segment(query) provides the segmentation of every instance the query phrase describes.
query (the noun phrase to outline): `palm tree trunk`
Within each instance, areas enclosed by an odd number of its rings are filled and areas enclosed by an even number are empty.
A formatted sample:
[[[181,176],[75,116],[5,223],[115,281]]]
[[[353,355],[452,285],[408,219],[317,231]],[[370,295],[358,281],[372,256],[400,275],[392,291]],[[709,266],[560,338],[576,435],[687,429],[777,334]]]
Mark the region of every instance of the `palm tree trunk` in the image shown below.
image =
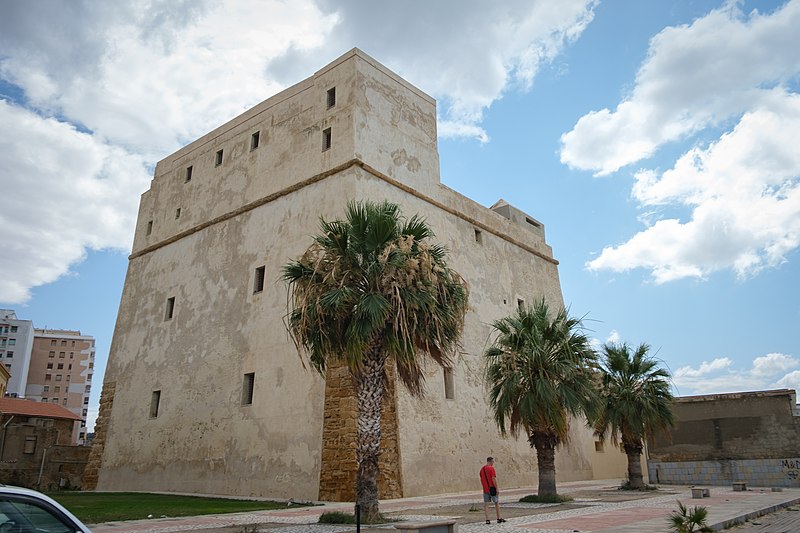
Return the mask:
[[[623,447],[627,456],[628,464],[628,475],[629,485],[631,488],[640,490],[645,487],[643,479],[641,461],[642,447],[641,443],[623,443]]]
[[[362,520],[367,523],[376,523],[380,517],[378,499],[378,482],[381,433],[381,407],[384,390],[384,367],[385,361],[378,348],[374,348],[366,355],[362,369],[355,377],[358,409],[356,452],[358,467],[356,478],[356,505],[360,506]]]
[[[557,495],[556,485],[555,464],[555,449],[556,441],[550,436],[546,434],[538,432],[534,432],[530,439],[536,450],[538,470],[538,495]]]

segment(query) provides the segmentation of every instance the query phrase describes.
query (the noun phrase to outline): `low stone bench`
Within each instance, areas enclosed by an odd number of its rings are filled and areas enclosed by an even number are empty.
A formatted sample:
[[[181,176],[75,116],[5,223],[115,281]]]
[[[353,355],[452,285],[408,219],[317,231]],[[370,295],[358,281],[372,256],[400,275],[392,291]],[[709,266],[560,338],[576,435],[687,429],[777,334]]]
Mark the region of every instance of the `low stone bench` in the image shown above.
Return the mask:
[[[412,522],[397,524],[393,527],[403,533],[458,533],[458,527],[455,520],[443,520],[439,521]]]
[[[746,482],[734,482],[732,483],[733,487],[733,491],[747,491],[747,489]]]
[[[693,499],[699,499],[707,497],[710,497],[710,488],[697,488],[693,487],[691,490]]]

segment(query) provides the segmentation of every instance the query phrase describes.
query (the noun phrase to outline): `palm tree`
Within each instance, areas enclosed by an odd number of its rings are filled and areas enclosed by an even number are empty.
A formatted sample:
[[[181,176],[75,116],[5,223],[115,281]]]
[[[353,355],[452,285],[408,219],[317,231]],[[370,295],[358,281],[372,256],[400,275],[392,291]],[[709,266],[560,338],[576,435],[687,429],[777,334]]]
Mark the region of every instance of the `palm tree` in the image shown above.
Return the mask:
[[[288,285],[288,328],[299,350],[306,353],[311,366],[323,376],[329,360],[343,360],[353,377],[358,411],[356,453],[358,468],[356,476],[356,502],[368,523],[379,519],[377,478],[381,435],[381,405],[386,384],[386,364],[394,365],[400,380],[413,396],[423,394],[424,376],[420,354],[425,353],[441,366],[449,368],[458,347],[468,303],[468,287],[459,274],[446,265],[446,248],[428,241],[434,235],[425,220],[417,216],[405,220],[396,203],[349,202],[344,220],[320,221],[321,232],[313,238],[313,243],[300,258],[284,266],[282,278]]]
[[[519,308],[515,314],[492,323],[497,336],[492,345],[485,353],[487,359],[486,374],[490,405],[501,434],[506,435],[507,428],[515,436],[524,430],[532,447],[536,449],[539,477],[538,495],[557,495],[555,475],[555,448],[568,440],[570,416],[585,415],[591,419],[595,413],[598,402],[595,387],[594,371],[596,364],[596,355],[583,331],[582,321],[568,316],[567,310],[562,308],[552,316],[548,306],[543,299],[531,307]]]
[[[610,430],[611,441],[616,444],[621,443],[628,460],[628,481],[631,488],[636,489],[644,488],[641,464],[641,457],[644,439],[658,430],[673,426],[673,415],[671,410],[670,373],[659,366],[659,362],[648,355],[650,347],[642,342],[633,352],[626,343],[618,344],[609,343],[602,348],[602,410],[595,426],[596,433],[602,441]]]

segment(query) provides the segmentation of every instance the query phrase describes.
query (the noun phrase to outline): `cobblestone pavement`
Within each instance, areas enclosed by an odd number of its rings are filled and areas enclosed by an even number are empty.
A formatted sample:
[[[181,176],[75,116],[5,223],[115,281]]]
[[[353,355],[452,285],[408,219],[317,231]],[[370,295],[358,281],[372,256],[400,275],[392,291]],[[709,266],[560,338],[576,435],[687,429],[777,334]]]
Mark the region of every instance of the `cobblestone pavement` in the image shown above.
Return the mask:
[[[573,496],[574,501],[563,504],[534,504],[518,503],[519,498],[536,492],[533,488],[504,490],[501,494],[501,512],[507,523],[497,525],[490,507],[491,525],[486,525],[480,493],[461,493],[381,501],[381,512],[394,522],[452,519],[458,524],[459,533],[571,533],[575,531],[601,533],[665,533],[669,530],[668,515],[677,509],[677,500],[688,506],[702,505],[709,510],[709,525],[720,531],[725,525],[744,521],[745,517],[762,515],[790,505],[797,510],[800,503],[800,489],[788,489],[782,492],[773,492],[768,489],[755,489],[736,493],[729,487],[711,487],[709,498],[692,499],[690,487],[678,486],[661,486],[658,491],[644,493],[617,490],[619,482],[612,480],[559,483],[559,494]],[[329,511],[352,512],[353,503],[329,503],[320,506],[295,507],[279,510],[179,518],[169,518],[100,524],[90,527],[96,533],[171,533],[203,529],[203,533],[344,533],[356,531],[353,525],[322,525],[317,523],[320,514]],[[800,532],[800,512],[786,511],[755,519],[733,530],[737,533],[763,533]],[[361,527],[361,533],[384,533],[395,530],[394,523],[379,526]],[[745,529],[763,525],[768,525],[767,529]]]

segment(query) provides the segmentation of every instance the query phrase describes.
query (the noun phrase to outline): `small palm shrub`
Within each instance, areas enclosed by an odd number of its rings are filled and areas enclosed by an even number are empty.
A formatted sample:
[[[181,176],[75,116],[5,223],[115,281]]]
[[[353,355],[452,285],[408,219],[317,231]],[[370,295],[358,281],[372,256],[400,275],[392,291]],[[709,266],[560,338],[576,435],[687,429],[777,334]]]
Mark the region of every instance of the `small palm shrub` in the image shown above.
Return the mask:
[[[706,507],[699,506],[689,509],[678,500],[678,511],[671,514],[669,518],[671,526],[671,531],[675,533],[711,533],[713,530],[707,524],[707,519],[708,511]]]

